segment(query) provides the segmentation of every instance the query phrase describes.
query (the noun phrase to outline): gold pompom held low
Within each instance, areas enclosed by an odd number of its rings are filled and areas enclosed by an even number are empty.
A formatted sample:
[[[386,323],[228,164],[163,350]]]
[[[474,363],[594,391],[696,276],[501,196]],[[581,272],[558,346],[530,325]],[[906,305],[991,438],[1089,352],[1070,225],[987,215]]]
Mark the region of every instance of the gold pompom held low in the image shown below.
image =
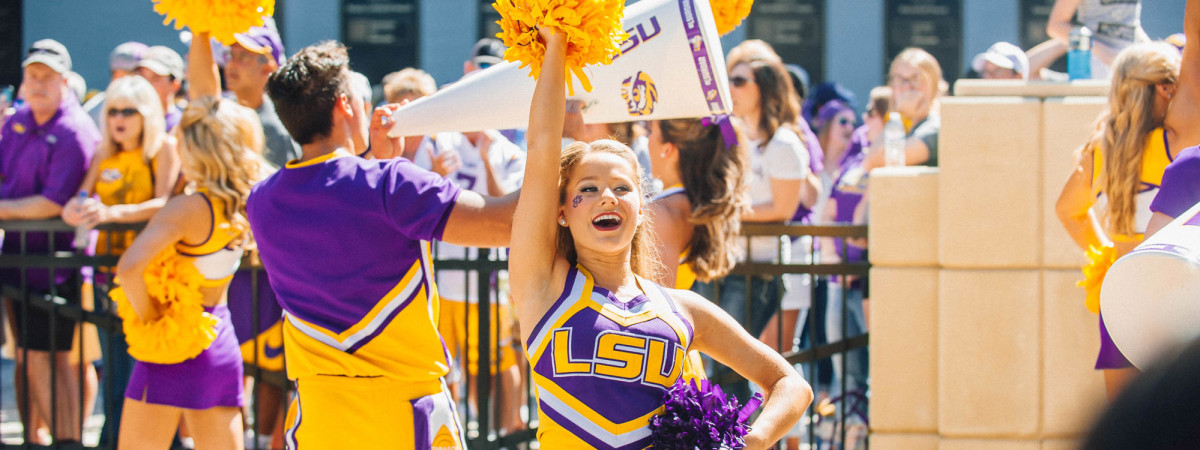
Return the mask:
[[[110,297],[116,302],[118,315],[122,320],[130,355],[139,361],[162,364],[174,364],[193,358],[209,347],[216,338],[217,318],[204,311],[203,296],[200,291],[203,276],[191,263],[180,256],[172,247],[157,256],[146,269],[144,276],[149,296],[157,305],[162,315],[152,322],[143,322],[137,315],[122,288],[118,287],[110,291]]]
[[[1077,286],[1085,288],[1086,293],[1086,306],[1092,313],[1100,313],[1100,292],[1102,283],[1108,270],[1117,259],[1116,249],[1111,245],[1103,245],[1098,247],[1090,246],[1087,255],[1090,264],[1083,267],[1084,280],[1077,282]]]

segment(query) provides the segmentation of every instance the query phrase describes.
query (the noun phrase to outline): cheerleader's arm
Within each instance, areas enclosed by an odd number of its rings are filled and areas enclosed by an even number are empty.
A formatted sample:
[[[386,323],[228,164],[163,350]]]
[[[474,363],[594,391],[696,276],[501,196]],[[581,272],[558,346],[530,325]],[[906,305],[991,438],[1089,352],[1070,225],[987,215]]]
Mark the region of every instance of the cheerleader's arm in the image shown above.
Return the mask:
[[[1086,251],[1091,247],[1103,246],[1108,240],[1101,229],[1091,209],[1094,198],[1092,192],[1093,157],[1092,150],[1086,147],[1078,152],[1077,161],[1062,189],[1056,203],[1056,214],[1064,228],[1077,245],[1082,249]]]
[[[528,146],[524,183],[519,195],[513,220],[509,259],[510,286],[515,307],[523,329],[530,329],[558,295],[546,295],[555,277],[563,278],[567,265],[557,263],[556,241],[557,221],[560,206],[558,189],[562,131],[565,112],[565,56],[567,44],[565,35],[552,31],[547,26],[540,33],[547,46],[532,101],[527,138]]]
[[[157,255],[170,246],[187,238],[192,242],[202,241],[207,236],[212,225],[211,216],[207,201],[199,194],[174,197],[151,220],[121,257],[116,268],[118,280],[131,305],[141,320],[148,323],[157,319],[162,315],[157,303],[149,297],[145,280],[143,274],[150,263]],[[196,220],[200,217],[209,217],[209,220]]]

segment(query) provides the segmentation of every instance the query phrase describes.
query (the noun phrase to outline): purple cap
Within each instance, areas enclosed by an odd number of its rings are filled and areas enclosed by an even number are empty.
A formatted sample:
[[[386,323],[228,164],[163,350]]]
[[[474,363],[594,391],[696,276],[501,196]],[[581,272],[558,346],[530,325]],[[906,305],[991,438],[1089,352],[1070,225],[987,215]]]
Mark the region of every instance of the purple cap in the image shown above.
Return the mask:
[[[135,41],[131,41],[119,45],[111,52],[109,58],[110,70],[119,70],[131,72],[137,68],[140,61],[149,47],[145,44]]]
[[[851,112],[853,115],[853,109],[845,103],[839,100],[833,100],[826,103],[819,109],[814,122],[818,129],[822,129],[839,114],[845,111]]]
[[[285,61],[285,55],[284,48],[278,33],[273,27],[266,26],[252,28],[245,33],[235,34],[235,38],[238,44],[252,52],[271,57],[275,61],[277,65],[282,65]]]

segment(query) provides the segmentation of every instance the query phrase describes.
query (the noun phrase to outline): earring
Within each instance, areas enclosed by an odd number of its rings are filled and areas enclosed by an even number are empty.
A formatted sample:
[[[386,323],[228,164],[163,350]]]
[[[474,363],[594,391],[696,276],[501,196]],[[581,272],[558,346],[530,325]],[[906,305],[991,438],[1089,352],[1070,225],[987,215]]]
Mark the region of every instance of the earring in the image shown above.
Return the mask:
[[[560,217],[558,220],[558,223],[562,226],[566,226],[566,222],[565,219]]]

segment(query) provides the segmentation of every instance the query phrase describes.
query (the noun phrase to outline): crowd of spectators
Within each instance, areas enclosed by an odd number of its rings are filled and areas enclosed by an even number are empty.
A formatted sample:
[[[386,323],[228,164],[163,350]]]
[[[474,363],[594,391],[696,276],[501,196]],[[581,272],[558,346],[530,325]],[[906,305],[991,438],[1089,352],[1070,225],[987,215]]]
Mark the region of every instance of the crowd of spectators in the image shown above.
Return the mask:
[[[166,46],[129,42],[117,46],[110,55],[111,82],[106,89],[88,96],[72,66],[68,48],[50,39],[35,41],[23,62],[24,76],[13,106],[4,111],[0,145],[0,221],[62,218],[68,225],[90,229],[102,224],[147,222],[172,198],[188,189],[175,133],[188,103],[207,96],[226,98],[254,111],[263,137],[262,155],[275,169],[300,157],[300,147],[283,126],[266,89],[268,79],[288,58],[278,34],[271,24],[237,35],[237,43],[226,47],[197,36],[185,58]],[[733,118],[744,133],[745,161],[731,161],[731,170],[745,177],[750,200],[737,219],[744,223],[794,221],[811,224],[866,224],[869,171],[885,165],[882,134],[889,113],[897,111],[904,120],[904,164],[937,167],[941,121],[940,100],[949,93],[941,64],[926,50],[908,47],[892,59],[884,85],[872,89],[861,106],[854,93],[833,81],[812,86],[805,69],[785,61],[764,41],[748,40],[731,49],[727,58]],[[133,364],[122,339],[100,339],[108,358],[80,359],[69,351],[79,344],[77,324],[16,301],[6,303],[18,348],[17,385],[30,393],[22,411],[26,442],[40,444],[81,440],[81,415],[95,402],[98,363],[119,388],[127,384]],[[780,352],[867,333],[870,293],[867,277],[830,278],[799,275],[714,278],[705,274],[694,287],[737,319],[749,332]],[[1096,33],[1092,76],[1124,80],[1143,61],[1121,56],[1124,48],[1148,40],[1137,19],[1139,2],[1057,1],[1047,31],[1052,40],[1026,51],[1008,42],[998,42],[973,58],[968,71],[986,79],[1061,79],[1046,67],[1066,51],[1073,18]],[[524,130],[488,130],[404,137],[403,154],[388,153],[393,147],[372,146],[362,158],[406,158],[466,189],[498,198],[521,188],[525,166]],[[683,164],[661,149],[685,149],[687,123],[636,123],[584,124],[578,105],[568,106],[563,141],[613,138],[635,149],[647,174],[680,182]],[[227,296],[245,361],[282,371],[282,356],[265,350],[258,340],[283,343],[269,275],[243,266],[232,279]],[[453,384],[473,383],[479,342],[468,329],[477,321],[478,277],[464,270],[437,271],[443,313],[439,328],[451,354],[462,362]],[[780,236],[750,238],[745,259],[768,263],[830,263],[867,261],[866,240]],[[502,290],[494,299],[499,330],[496,401],[508,407],[498,421],[509,432],[524,427],[519,413],[525,376],[512,313]],[[77,287],[88,284],[101,293],[115,282],[106,271],[83,273],[29,269],[23,276],[12,270],[0,271],[0,281],[93,307]],[[439,84],[426,72],[410,66],[373,81],[356,73],[356,91],[371,116],[371,104],[408,102],[436,93]],[[70,233],[33,233],[3,242],[3,252],[33,254],[75,250],[118,256],[134,242],[135,232],[100,233],[73,249]],[[869,388],[866,348],[835,358],[829,378],[812,381],[820,400],[848,394],[839,388],[862,392]],[[258,389],[256,425],[269,447],[281,448],[285,391],[265,384]],[[501,63],[504,46],[494,39],[482,39],[466,57],[464,75]],[[115,443],[122,413],[121,390],[105,393],[103,443]],[[1178,70],[1178,64],[1147,85],[1160,87],[1161,105],[1149,99],[1153,122],[1161,128]],[[445,259],[504,258],[504,250],[466,248],[438,242],[434,253]],[[1080,204],[1063,217],[1085,217],[1094,193],[1087,185],[1079,191]],[[1090,148],[1080,159],[1080,173],[1090,177],[1101,160]],[[1162,128],[1137,130],[1136,142]],[[749,395],[748,385],[731,389],[742,397]],[[372,98],[372,86],[381,87],[382,98]],[[189,431],[182,427],[179,438],[187,444]],[[1138,147],[1124,158],[1141,158]],[[490,281],[502,287],[503,272]],[[1152,50],[1169,58],[1164,46]]]

